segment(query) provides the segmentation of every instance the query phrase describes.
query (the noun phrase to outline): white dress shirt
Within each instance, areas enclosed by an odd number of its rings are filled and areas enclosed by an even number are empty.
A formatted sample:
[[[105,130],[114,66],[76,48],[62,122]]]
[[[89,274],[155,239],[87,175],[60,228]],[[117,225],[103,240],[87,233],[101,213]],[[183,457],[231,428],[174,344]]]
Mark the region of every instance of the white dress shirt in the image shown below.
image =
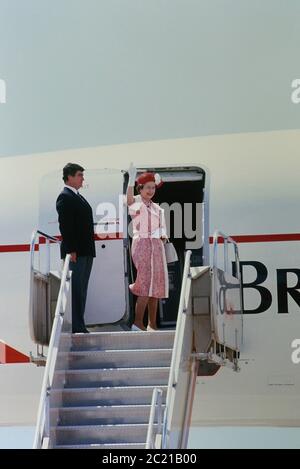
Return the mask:
[[[65,184],[64,188],[65,187],[71,190],[72,190],[77,196],[78,192],[75,188],[70,186],[66,184]]]

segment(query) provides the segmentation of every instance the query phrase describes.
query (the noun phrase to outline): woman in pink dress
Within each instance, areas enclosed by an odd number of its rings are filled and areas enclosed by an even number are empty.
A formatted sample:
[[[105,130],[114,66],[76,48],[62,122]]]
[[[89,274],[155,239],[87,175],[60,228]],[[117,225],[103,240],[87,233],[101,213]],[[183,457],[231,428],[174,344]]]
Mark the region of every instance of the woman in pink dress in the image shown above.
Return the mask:
[[[129,180],[127,192],[127,203],[129,207],[129,213],[132,218],[133,237],[132,246],[132,258],[137,271],[136,281],[129,286],[132,293],[138,297],[135,310],[135,318],[133,326],[133,330],[146,330],[143,323],[144,313],[148,305],[148,330],[157,330],[156,318],[158,299],[168,297],[168,273],[164,247],[164,243],[167,239],[166,226],[164,212],[159,205],[153,202],[152,199],[157,189],[163,183],[159,180],[159,176],[149,172],[142,173],[136,180],[136,170],[131,163],[129,170]],[[134,188],[135,182],[137,182],[137,189],[140,195],[134,196]]]

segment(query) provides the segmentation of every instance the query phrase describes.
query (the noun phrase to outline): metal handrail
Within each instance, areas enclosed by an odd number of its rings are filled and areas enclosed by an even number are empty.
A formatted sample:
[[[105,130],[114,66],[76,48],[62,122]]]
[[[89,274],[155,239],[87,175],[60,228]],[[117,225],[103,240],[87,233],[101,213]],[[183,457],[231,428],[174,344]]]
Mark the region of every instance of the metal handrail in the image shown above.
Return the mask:
[[[174,386],[176,370],[176,362],[179,342],[181,330],[181,325],[183,318],[183,314],[185,314],[187,309],[186,298],[186,288],[188,279],[190,276],[190,262],[192,251],[188,250],[186,254],[183,275],[181,292],[178,312],[177,323],[174,341],[171,363],[170,370],[167,393],[165,414],[164,415],[163,432],[162,447],[166,449],[166,439],[168,412],[169,405],[171,400],[172,390]]]
[[[31,235],[30,248],[30,271],[29,294],[29,314],[31,314],[33,306],[34,277],[36,272],[35,265],[35,253],[36,241],[38,234],[46,238],[47,250],[47,271],[45,277],[45,281],[47,282],[49,281],[47,277],[50,272],[50,241],[60,244],[60,240],[39,230],[34,230]],[[39,265],[40,263],[40,252],[39,254]],[[31,331],[31,336],[33,333]],[[38,354],[39,356],[39,351]]]
[[[223,238],[224,242],[224,271],[228,273],[228,243],[232,244],[234,248],[235,255],[236,269],[236,276],[239,282],[239,290],[241,310],[242,317],[244,312],[243,309],[243,299],[242,284],[240,264],[239,251],[237,242],[230,236],[225,234],[219,230],[215,230],[213,237],[213,268],[218,268],[218,258],[217,256],[218,252],[219,238]],[[213,302],[216,298],[216,284],[214,281]],[[241,341],[243,344],[243,321],[242,324],[242,337]],[[212,322],[212,330],[214,330],[213,320]]]
[[[37,234],[39,234],[46,238],[47,239],[51,240],[58,243],[62,243],[61,242],[58,238],[45,233],[39,230],[37,230]]]
[[[154,388],[152,398],[151,410],[150,415],[147,436],[146,445],[146,449],[155,449],[154,429],[154,425],[156,410],[158,407],[158,427],[155,435],[162,435],[162,397],[163,391],[159,388]]]
[[[224,241],[224,268],[225,272],[228,272],[228,243],[232,244],[234,248],[236,264],[236,269],[237,277],[241,282],[240,262],[237,242],[230,236],[225,234],[219,230],[215,230],[213,237],[213,267],[217,267],[218,258],[217,256],[218,252],[219,238],[222,238]]]
[[[34,255],[35,251],[36,239],[38,234],[46,238],[46,243],[48,246],[48,262],[47,260],[48,268],[48,273],[50,270],[50,248],[49,250],[50,245],[50,241],[60,244],[61,242],[58,238],[54,237],[43,232],[39,230],[36,230],[32,232],[30,247],[30,251],[31,273],[34,269]]]
[[[50,430],[49,413],[49,396],[52,385],[53,378],[58,349],[58,346],[64,318],[64,299],[65,288],[69,272],[69,264],[71,255],[67,254],[64,264],[59,292],[52,329],[48,352],[48,356],[45,369],[39,406],[38,411],[36,430],[33,448],[37,449],[42,447],[44,437],[49,437]]]

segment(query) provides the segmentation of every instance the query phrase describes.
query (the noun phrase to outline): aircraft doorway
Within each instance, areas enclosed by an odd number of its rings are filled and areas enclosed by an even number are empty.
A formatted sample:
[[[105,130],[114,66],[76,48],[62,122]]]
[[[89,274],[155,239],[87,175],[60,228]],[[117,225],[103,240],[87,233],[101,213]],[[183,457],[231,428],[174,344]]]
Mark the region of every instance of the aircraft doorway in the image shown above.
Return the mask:
[[[159,301],[157,317],[157,323],[159,328],[172,328],[176,326],[176,322],[180,297],[182,279],[185,253],[188,248],[192,250],[191,266],[203,266],[204,248],[203,244],[204,234],[204,221],[205,217],[203,216],[204,202],[205,172],[199,168],[165,168],[167,169],[152,168],[138,169],[138,172],[147,171],[158,172],[161,176],[164,183],[162,187],[158,189],[153,199],[153,201],[159,204],[165,210],[165,214],[169,239],[174,244],[178,257],[178,262],[168,265],[169,289],[169,297]],[[133,283],[136,276],[136,272],[129,253],[128,262],[128,284]],[[136,299],[134,295],[130,294],[130,307],[132,319],[133,318]],[[128,243],[131,248],[131,239],[128,235]],[[146,326],[147,315],[147,311],[144,320]],[[127,187],[127,180],[124,185]],[[127,250],[130,254],[131,249]],[[127,221],[130,222],[130,216]]]

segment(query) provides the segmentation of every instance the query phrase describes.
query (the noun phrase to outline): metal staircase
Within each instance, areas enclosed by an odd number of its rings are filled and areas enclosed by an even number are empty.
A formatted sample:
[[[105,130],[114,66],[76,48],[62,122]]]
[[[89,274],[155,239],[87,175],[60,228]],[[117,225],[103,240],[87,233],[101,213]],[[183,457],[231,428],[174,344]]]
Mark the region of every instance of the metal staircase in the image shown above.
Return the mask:
[[[213,244],[213,261],[211,266],[191,267],[191,251],[186,252],[177,320],[176,331],[138,332],[112,330],[108,332],[93,332],[89,334],[71,334],[71,273],[69,269],[70,254],[66,256],[57,299],[51,308],[52,291],[57,285],[51,286],[51,271],[40,280],[39,271],[33,268],[34,234],[32,245],[30,316],[32,324],[32,336],[37,344],[49,345],[37,421],[34,448],[101,448],[105,449],[124,448],[187,448],[197,376],[214,372],[223,366],[239,372],[239,361],[243,340],[243,318],[242,289],[237,245],[231,238],[216,231]],[[231,244],[234,250],[235,276],[230,272],[228,250]],[[40,322],[46,323],[49,318],[51,328],[50,342],[46,341],[50,332],[40,328]],[[224,270],[219,267],[219,244],[223,244]],[[50,321],[55,304],[55,311],[52,325]]]
[[[157,385],[163,390],[163,403],[165,402],[174,337],[174,331],[140,332],[99,332],[87,334],[72,334],[71,347],[68,352],[69,333],[61,336],[61,346],[58,353],[57,364],[50,396],[50,448],[145,448],[153,390]]]

